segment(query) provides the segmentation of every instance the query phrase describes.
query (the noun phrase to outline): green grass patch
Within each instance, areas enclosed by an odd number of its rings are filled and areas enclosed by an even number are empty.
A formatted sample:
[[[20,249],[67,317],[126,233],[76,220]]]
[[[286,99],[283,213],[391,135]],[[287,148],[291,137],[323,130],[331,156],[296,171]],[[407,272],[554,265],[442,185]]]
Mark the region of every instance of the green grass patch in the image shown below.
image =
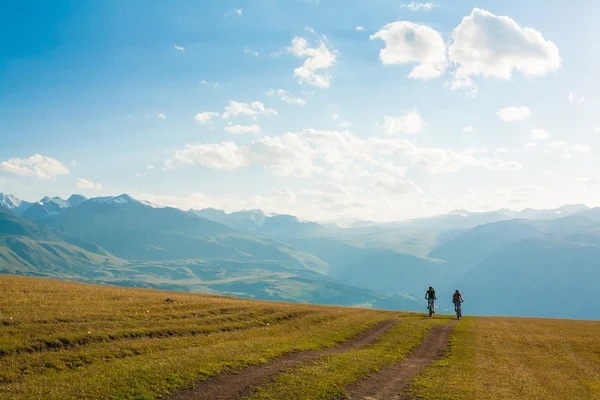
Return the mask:
[[[413,398],[420,399],[600,399],[600,322],[586,321],[516,318],[467,317],[453,329],[448,356],[428,368],[414,381],[411,389]]]
[[[272,384],[258,388],[256,392],[246,400],[275,400],[279,399],[294,400],[304,400],[335,399],[345,395],[345,388],[372,373],[386,366],[404,359],[426,336],[431,328],[436,325],[449,322],[449,317],[441,317],[432,319],[413,316],[402,317],[398,324],[383,336],[373,345],[361,349],[349,351],[338,355],[323,357],[314,363],[296,368],[283,374]]]

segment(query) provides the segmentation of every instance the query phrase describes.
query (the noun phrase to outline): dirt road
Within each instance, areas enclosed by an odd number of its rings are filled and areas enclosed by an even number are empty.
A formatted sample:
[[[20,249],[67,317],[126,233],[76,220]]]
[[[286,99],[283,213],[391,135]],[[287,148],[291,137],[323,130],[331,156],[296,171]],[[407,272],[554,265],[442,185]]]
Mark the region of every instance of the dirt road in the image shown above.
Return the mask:
[[[424,339],[422,343],[414,349],[407,359],[383,369],[368,378],[349,388],[349,398],[353,400],[411,400],[406,392],[414,378],[427,366],[434,361],[443,357],[451,332],[457,321],[455,321],[432,328],[428,337]]]
[[[385,321],[374,326],[362,334],[338,346],[319,351],[294,352],[264,364],[252,366],[237,372],[229,372],[218,375],[197,383],[194,388],[182,390],[167,398],[171,400],[231,400],[238,399],[250,393],[253,387],[262,384],[286,370],[307,362],[318,359],[320,357],[338,354],[348,351],[358,349],[373,343],[384,333],[394,326],[398,321]]]

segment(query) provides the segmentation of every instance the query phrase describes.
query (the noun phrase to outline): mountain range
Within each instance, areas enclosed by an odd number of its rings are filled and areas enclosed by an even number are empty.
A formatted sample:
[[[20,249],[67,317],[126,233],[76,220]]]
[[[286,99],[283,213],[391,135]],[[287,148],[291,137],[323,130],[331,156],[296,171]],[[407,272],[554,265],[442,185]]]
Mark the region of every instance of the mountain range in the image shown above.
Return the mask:
[[[291,215],[269,214],[257,209],[228,213],[218,209],[189,210],[154,206],[126,195],[88,199],[78,194],[65,199],[46,197],[32,204],[0,193],[0,272],[36,275],[120,285],[218,293],[253,298],[414,310],[423,310],[422,296],[429,284],[437,288],[442,308],[450,308],[450,296],[454,288],[461,288],[466,301],[465,312],[486,315],[516,315],[581,318],[600,318],[600,309],[592,306],[594,297],[600,294],[594,283],[600,272],[600,208],[590,208],[584,205],[568,205],[552,210],[500,210],[478,213],[461,210],[438,216],[393,222],[352,221],[321,223],[305,221]]]

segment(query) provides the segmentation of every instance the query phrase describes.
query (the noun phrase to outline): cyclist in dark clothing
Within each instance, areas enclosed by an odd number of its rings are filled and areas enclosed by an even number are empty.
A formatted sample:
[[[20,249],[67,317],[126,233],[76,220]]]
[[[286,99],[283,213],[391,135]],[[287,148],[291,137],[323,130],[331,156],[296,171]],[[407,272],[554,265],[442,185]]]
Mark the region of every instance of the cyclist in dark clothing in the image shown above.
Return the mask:
[[[430,305],[433,305],[434,301],[437,299],[435,290],[434,289],[432,286],[429,286],[429,288],[426,293],[425,295],[425,299],[428,300],[428,309]]]

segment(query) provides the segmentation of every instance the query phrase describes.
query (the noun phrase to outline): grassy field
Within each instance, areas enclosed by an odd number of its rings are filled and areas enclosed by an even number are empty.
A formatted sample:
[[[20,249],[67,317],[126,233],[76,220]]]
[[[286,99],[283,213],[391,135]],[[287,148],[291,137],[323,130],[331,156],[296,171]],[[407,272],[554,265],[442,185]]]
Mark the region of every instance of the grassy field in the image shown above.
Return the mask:
[[[412,395],[416,399],[600,399],[600,322],[565,320],[473,317],[464,319],[454,330],[448,356],[430,367],[413,382]]]
[[[382,336],[380,340],[372,346],[329,357],[324,357],[318,361],[292,370],[283,374],[272,384],[259,388],[257,392],[247,398],[247,400],[272,400],[276,399],[297,400],[323,400],[343,398],[346,394],[345,388],[374,372],[388,365],[405,359],[412,349],[420,343],[434,325],[448,323],[452,317],[446,316],[432,319],[407,316],[398,324],[388,332]]]
[[[293,351],[325,349],[349,340],[381,321],[399,321],[372,345],[321,357],[288,370],[249,395],[251,400],[283,399],[298,400],[343,398],[347,387],[389,364],[405,359],[435,325],[448,322],[451,317],[440,316],[430,319],[421,315],[398,312],[258,301],[205,295],[91,285],[41,279],[0,275],[0,399],[155,399],[191,385],[195,382],[220,373],[260,364]],[[411,385],[412,398],[419,399],[562,399],[579,398],[600,399],[600,322],[511,318],[467,317],[454,327],[447,356],[426,369]]]
[[[290,351],[330,347],[353,337],[380,321],[406,318],[407,313],[265,302],[202,295],[100,286],[0,275],[0,398],[21,399],[27,398],[62,399],[91,398],[151,399],[189,385],[196,380],[228,370],[261,363]]]

